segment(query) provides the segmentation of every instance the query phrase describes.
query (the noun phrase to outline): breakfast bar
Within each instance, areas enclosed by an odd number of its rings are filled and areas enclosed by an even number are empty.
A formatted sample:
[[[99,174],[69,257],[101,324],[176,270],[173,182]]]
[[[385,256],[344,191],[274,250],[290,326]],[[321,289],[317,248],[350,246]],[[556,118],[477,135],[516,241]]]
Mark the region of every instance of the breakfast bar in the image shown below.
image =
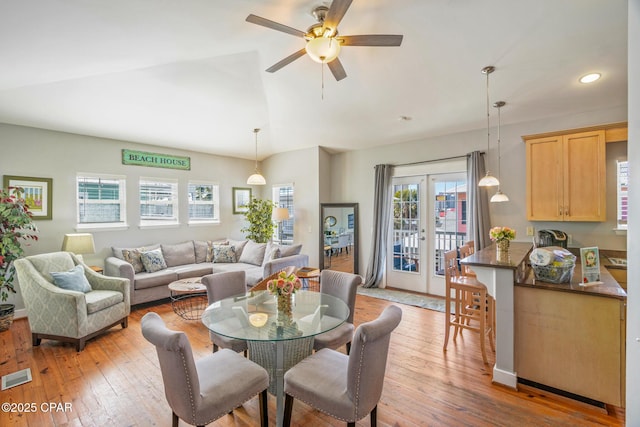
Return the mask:
[[[521,281],[526,275],[528,255],[533,245],[529,243],[511,242],[508,253],[498,258],[495,245],[489,246],[459,261],[463,264],[470,266],[476,274],[478,280],[486,285],[489,293],[495,298],[496,304],[496,362],[493,369],[493,382],[501,384],[515,389],[517,385],[517,377],[515,363],[515,334],[514,311],[514,284]]]

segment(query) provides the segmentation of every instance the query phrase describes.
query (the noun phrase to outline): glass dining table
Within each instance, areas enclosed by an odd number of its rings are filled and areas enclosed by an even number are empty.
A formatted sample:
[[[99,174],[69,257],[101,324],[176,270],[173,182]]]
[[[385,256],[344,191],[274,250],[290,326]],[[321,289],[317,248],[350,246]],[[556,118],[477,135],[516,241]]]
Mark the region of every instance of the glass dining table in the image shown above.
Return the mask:
[[[232,338],[246,340],[248,344],[249,359],[261,365],[268,371],[270,378],[269,392],[276,397],[276,425],[281,427],[284,413],[284,374],[291,367],[312,353],[314,336],[335,328],[344,322],[349,316],[349,309],[345,302],[333,296],[313,291],[298,290],[292,297],[292,308],[290,316],[278,316],[277,301],[276,297],[267,291],[256,291],[224,299],[209,305],[202,314],[202,322],[211,331],[220,335]]]

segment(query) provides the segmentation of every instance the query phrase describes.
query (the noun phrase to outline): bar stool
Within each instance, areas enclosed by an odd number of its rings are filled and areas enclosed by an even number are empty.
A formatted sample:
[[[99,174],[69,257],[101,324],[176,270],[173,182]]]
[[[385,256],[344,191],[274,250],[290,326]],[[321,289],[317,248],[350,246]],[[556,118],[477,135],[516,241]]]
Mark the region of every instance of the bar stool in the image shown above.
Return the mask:
[[[479,333],[481,351],[484,363],[488,364],[485,347],[487,337],[491,348],[495,353],[495,305],[494,300],[488,293],[486,286],[473,277],[462,275],[458,267],[457,250],[454,249],[445,253],[445,272],[446,284],[445,307],[449,308],[454,301],[454,314],[448,313],[445,317],[445,337],[443,349],[446,352],[451,327],[455,327],[453,338],[454,342],[459,332],[461,335],[463,328]]]
[[[460,259],[466,258],[474,253],[475,249],[473,245],[474,241],[469,241],[459,248],[460,255]],[[462,275],[472,277],[477,277],[475,273],[469,266],[460,264],[460,270]]]

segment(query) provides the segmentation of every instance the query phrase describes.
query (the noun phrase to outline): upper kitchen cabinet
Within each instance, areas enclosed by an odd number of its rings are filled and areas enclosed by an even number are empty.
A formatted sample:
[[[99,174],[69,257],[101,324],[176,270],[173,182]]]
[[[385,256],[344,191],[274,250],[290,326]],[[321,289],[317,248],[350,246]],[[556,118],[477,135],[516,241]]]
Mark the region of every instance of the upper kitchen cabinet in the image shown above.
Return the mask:
[[[527,203],[527,219],[531,221],[606,221],[606,143],[626,139],[626,123],[592,128],[528,136],[523,137],[526,145]]]

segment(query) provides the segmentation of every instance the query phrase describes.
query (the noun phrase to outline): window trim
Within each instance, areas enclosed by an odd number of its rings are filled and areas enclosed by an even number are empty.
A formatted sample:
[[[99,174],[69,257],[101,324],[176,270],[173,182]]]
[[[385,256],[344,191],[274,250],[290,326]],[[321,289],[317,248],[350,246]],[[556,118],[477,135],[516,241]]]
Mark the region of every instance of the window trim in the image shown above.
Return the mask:
[[[125,175],[82,172],[77,172],[75,181],[76,205],[76,225],[74,229],[77,231],[96,231],[107,230],[111,231],[120,230],[126,230],[130,227],[127,222],[127,212],[126,181],[127,177]],[[81,223],[79,207],[80,203],[80,178],[87,178],[111,180],[115,180],[119,181],[119,196],[118,201],[120,205],[120,221],[93,223]]]
[[[139,207],[138,211],[139,225],[139,229],[160,228],[168,228],[180,226],[179,207],[179,180],[172,178],[163,178],[140,176],[138,182],[138,199]],[[142,206],[145,204],[156,204],[160,205],[162,203],[153,203],[143,202],[142,197],[142,188],[143,182],[163,184],[171,185],[172,191],[171,204],[173,212],[172,218],[154,219],[147,219],[142,217]]]
[[[220,186],[217,182],[201,180],[189,180],[187,183],[187,206],[188,204],[187,221],[187,225],[197,225],[220,224]],[[195,201],[192,202],[189,198],[190,191],[189,187],[192,185],[204,185],[211,186],[213,194],[211,202]],[[190,213],[190,209],[192,205],[198,205],[196,204],[207,205],[211,204],[213,207],[213,218],[191,218]]]

